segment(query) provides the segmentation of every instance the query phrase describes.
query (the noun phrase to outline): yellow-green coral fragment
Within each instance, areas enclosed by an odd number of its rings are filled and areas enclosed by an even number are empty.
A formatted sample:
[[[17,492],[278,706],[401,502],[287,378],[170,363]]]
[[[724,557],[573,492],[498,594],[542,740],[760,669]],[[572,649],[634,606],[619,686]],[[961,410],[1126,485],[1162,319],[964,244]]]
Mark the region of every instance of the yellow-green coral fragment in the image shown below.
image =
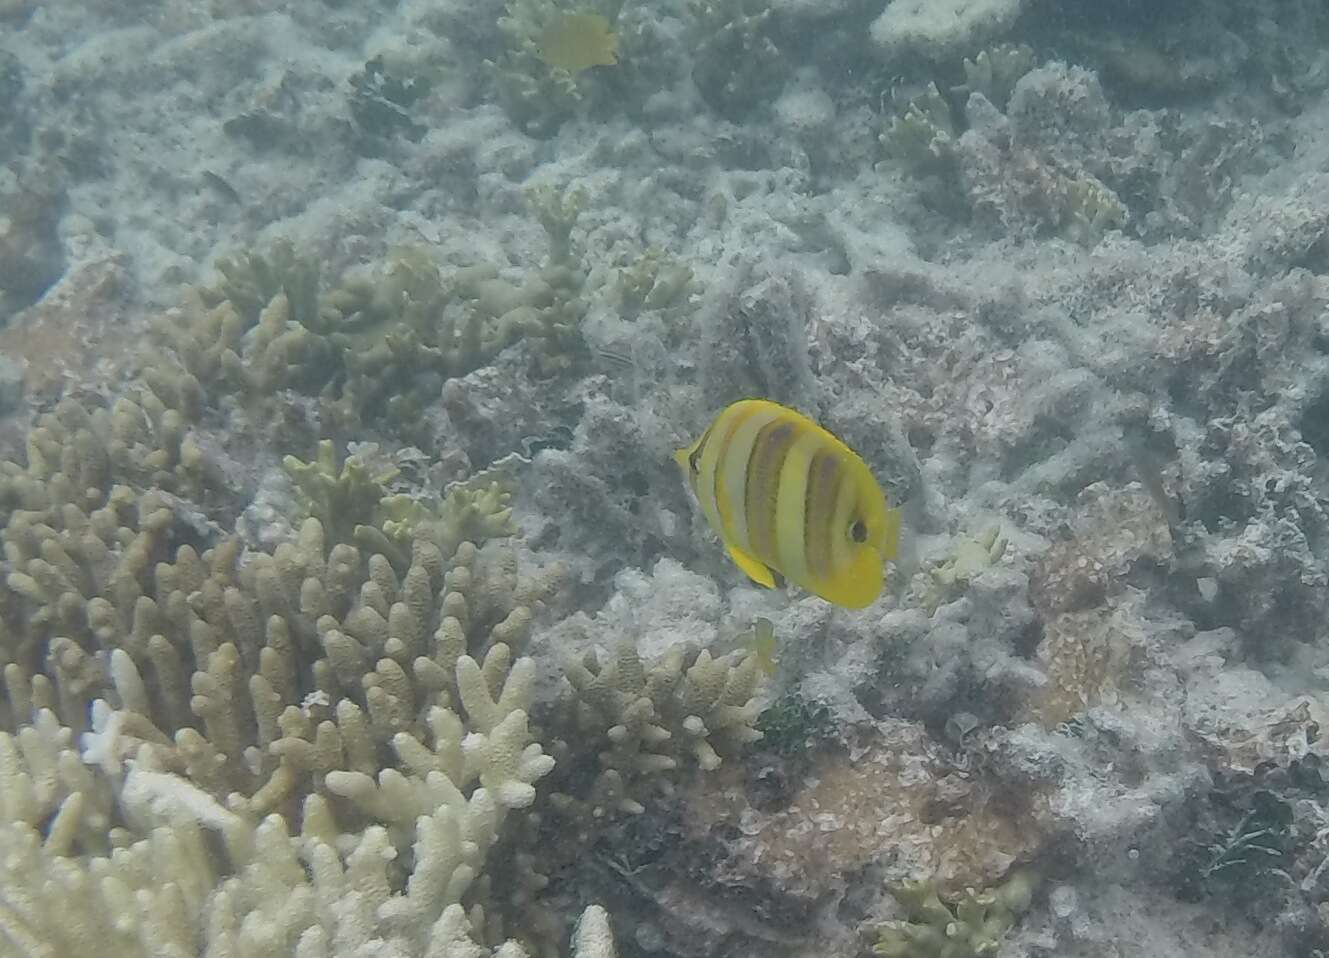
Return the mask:
[[[919,592],[920,604],[931,611],[957,597],[973,578],[1000,561],[1009,543],[998,524],[992,524],[973,537],[965,536],[958,541],[950,554],[932,562],[926,570],[927,579]]]
[[[949,904],[939,897],[935,883],[930,881],[905,881],[890,887],[891,893],[905,910],[905,920],[883,922],[876,929],[877,939],[872,948],[874,954],[888,958],[978,958],[997,954],[1002,938],[1029,906],[1038,883],[1037,875],[1031,869],[1019,869],[1001,883],[982,893],[969,889]]]

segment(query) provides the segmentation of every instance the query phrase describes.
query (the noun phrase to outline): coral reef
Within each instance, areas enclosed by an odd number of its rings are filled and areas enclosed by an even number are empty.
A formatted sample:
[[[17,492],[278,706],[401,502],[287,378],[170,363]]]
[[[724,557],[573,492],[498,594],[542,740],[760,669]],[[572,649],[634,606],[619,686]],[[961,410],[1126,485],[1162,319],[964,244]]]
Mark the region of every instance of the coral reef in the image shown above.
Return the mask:
[[[838,743],[824,741],[801,768],[766,756],[760,771],[768,787],[743,789],[735,780],[736,772],[717,772],[731,787],[694,789],[687,796],[696,834],[708,826],[724,837],[721,846],[726,882],[765,886],[767,906],[778,914],[806,914],[829,889],[846,889],[864,867],[885,867],[892,878],[902,880],[921,875],[934,876],[945,888],[986,887],[1001,879],[1018,859],[1037,856],[1049,836],[1029,813],[1031,796],[992,791],[930,744],[928,734],[918,725],[890,719],[853,736],[852,754]]]
[[[1084,161],[1098,155],[1110,121],[1108,105],[1094,75],[1056,65],[1030,71],[1014,85],[1004,118],[981,93],[971,93],[965,109],[971,128],[957,140],[954,153],[958,178],[976,219],[1009,234],[1024,235],[1041,230],[1053,230],[1092,246],[1106,230],[1125,227],[1130,215],[1115,192]]]
[[[399,956],[527,958],[528,951],[513,940],[491,950],[475,941],[475,918],[454,902],[441,908],[432,901],[443,889],[429,873],[447,867],[445,844],[458,827],[445,812],[422,820],[422,836],[414,849],[417,878],[406,893],[391,893],[394,852],[382,829],[367,830],[349,851],[312,807],[303,835],[289,836],[277,815],[252,826],[200,793],[192,794],[163,773],[131,771],[125,790],[139,813],[162,822],[143,834],[121,828],[115,852],[77,862],[31,825],[11,818],[0,829],[0,848],[11,867],[1,885],[5,896],[0,931],[17,954],[51,958],[92,946],[115,958],[154,955],[298,955],[320,958],[357,950]],[[593,906],[585,912],[572,941],[572,958],[611,958],[616,953],[604,911]],[[61,806],[61,828],[96,819],[84,812],[77,791]],[[220,862],[211,847],[214,835],[226,847]]]
[[[336,955],[460,958],[612,954],[611,921],[625,953],[720,958],[886,954],[1307,956],[1329,951],[1325,722],[1329,416],[1328,10],[1313,0],[1269,4],[856,0],[511,0],[375,5],[314,1],[139,5],[0,2],[0,349],[15,365],[0,371],[0,949],[50,958],[102,948],[111,956]],[[793,403],[846,439],[905,509],[905,547],[879,603],[851,613],[792,590],[755,590],[703,536],[668,455],[718,408],[747,393]]]
[[[920,85],[892,88],[893,115],[879,139],[889,157],[916,178],[919,191],[929,205],[951,216],[968,218],[996,233],[1018,237],[1051,232],[1092,247],[1110,230],[1125,229],[1144,236],[1189,235],[1212,225],[1232,198],[1233,178],[1259,164],[1256,155],[1264,134],[1255,126],[1226,121],[1195,123],[1157,111],[1137,110],[1114,116],[1095,73],[1055,62],[1035,69],[1030,49],[1016,44],[1000,44],[962,61],[963,82],[946,84],[944,69]]]
[[[25,868],[0,897],[33,905],[2,914],[8,938],[43,956],[102,933],[128,956],[156,947],[209,955],[392,947],[394,954],[475,954],[513,929],[548,954],[564,931],[533,899],[544,881],[507,817],[536,803],[535,786],[556,765],[530,730],[535,665],[518,655],[545,600],[560,586],[557,569],[522,570],[511,544],[511,482],[494,473],[447,486],[437,504],[389,491],[397,475],[364,450],[339,461],[333,443],[323,440],[312,463],[288,455],[285,465],[307,517],[293,536],[250,551],[223,524],[244,490],[229,484],[196,428],[216,413],[217,398],[285,403],[285,389],[335,384],[319,364],[345,345],[327,330],[348,326],[347,287],[320,296],[316,271],[281,246],[273,257],[226,263],[214,306],[195,305],[191,327],[170,316],[155,327],[172,349],[141,360],[142,378],[109,406],[70,396],[39,418],[27,437],[26,464],[3,462],[5,589],[0,596],[0,649],[5,675],[3,762],[7,856]],[[588,774],[597,797],[625,770],[644,799],[676,768],[708,770],[756,736],[758,670],[750,659],[677,651],[660,663],[635,661],[650,688],[589,658],[577,666],[580,698],[565,710],[580,721],[549,734],[566,770],[561,788]],[[556,250],[551,269],[567,269],[577,200],[546,191],[535,202]],[[458,283],[461,298],[496,320],[522,305],[525,292],[481,275]],[[579,955],[613,954],[604,914],[590,911],[575,935]],[[52,894],[89,896],[89,921],[55,928]],[[604,803],[592,796],[580,812],[558,801],[560,816],[585,819],[564,845],[589,840]],[[109,928],[118,895],[136,900],[134,916]],[[216,863],[202,864],[212,832],[226,849]],[[594,726],[612,745],[599,755],[584,736]],[[676,736],[677,762],[661,750],[661,736]],[[511,942],[495,951],[506,958],[527,953]],[[622,740],[624,722],[643,738]]]
[[[54,417],[34,437],[27,469],[10,464],[5,496],[13,511],[4,533],[9,572],[3,647],[9,732],[1,739],[8,854],[26,867],[4,886],[5,901],[47,901],[98,880],[133,897],[151,873],[153,896],[140,892],[138,918],[118,924],[111,938],[129,955],[157,940],[184,953],[219,954],[299,943],[303,953],[391,938],[403,955],[422,954],[441,939],[469,941],[462,912],[449,912],[479,877],[508,811],[532,805],[535,783],[554,766],[527,730],[533,665],[508,651],[524,643],[543,584],[524,584],[501,555],[462,542],[449,562],[423,531],[411,540],[410,565],[398,574],[387,556],[327,541],[318,519],[307,519],[297,540],[238,564],[239,543],[226,537],[202,554],[183,544],[164,562],[185,520],[163,492],[101,487],[121,466],[93,443],[68,444],[60,473],[40,453]],[[103,912],[59,929],[39,906],[6,916],[6,933],[42,952],[99,932]],[[206,831],[216,831],[227,844],[226,867],[202,866]],[[410,852],[415,867],[405,873],[389,863]],[[67,401],[60,413],[66,429],[80,408]],[[686,703],[724,730],[693,696]],[[286,838],[286,821],[301,830],[301,839]],[[112,816],[131,826],[117,838]],[[81,755],[72,736],[85,729]],[[337,899],[336,912],[315,904]]]

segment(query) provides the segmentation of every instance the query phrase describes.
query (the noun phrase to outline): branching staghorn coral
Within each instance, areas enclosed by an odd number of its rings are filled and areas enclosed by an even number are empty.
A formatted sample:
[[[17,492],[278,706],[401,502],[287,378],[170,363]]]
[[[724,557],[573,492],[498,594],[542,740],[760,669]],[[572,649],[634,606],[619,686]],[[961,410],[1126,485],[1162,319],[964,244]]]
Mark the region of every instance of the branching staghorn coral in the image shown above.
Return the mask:
[[[378,272],[344,277],[326,290],[315,265],[288,242],[276,243],[266,255],[252,253],[218,260],[219,283],[194,290],[193,301],[153,325],[154,348],[145,358],[141,374],[154,397],[190,425],[225,396],[261,420],[269,420],[275,393],[284,389],[319,398],[322,421],[347,434],[363,421],[379,418],[400,429],[416,429],[420,410],[444,381],[480,368],[520,340],[531,340],[536,373],[553,376],[584,352],[579,327],[586,306],[581,295],[586,273],[571,252],[570,234],[580,208],[579,194],[547,189],[533,193],[532,205],[549,236],[552,250],[547,263],[513,284],[488,266],[465,267],[446,274],[419,248],[395,249]]]
[[[950,175],[954,160],[954,142],[959,133],[950,105],[942,95],[935,82],[931,82],[916,96],[898,99],[896,113],[879,139],[889,155],[900,160],[913,174],[920,175],[936,172]]]
[[[316,460],[306,463],[293,456],[286,456],[282,465],[295,483],[306,515],[319,520],[330,543],[352,543],[384,554],[398,571],[409,567],[413,540],[417,535],[432,542],[442,554],[451,555],[464,540],[480,545],[492,539],[511,537],[516,532],[511,522],[511,482],[501,467],[452,484],[445,488],[441,502],[388,492],[387,486],[398,475],[395,465],[379,465],[353,453],[338,464],[334,443],[324,439],[319,445]]]
[[[153,460],[151,431],[136,450],[71,399],[34,430],[28,465],[0,463],[7,587],[0,591],[0,656],[5,683],[0,712],[0,825],[9,861],[24,863],[24,875],[0,880],[0,932],[33,956],[58,958],[71,943],[104,939],[111,954],[203,954],[342,954],[345,947],[390,948],[382,954],[482,956],[511,929],[527,927],[546,955],[562,933],[558,918],[534,920],[543,879],[521,841],[503,841],[510,814],[537,803],[536,785],[553,767],[526,720],[535,675],[531,661],[516,657],[529,635],[534,612],[558,583],[554,569],[527,576],[501,537],[478,547],[461,535],[507,534],[507,491],[493,480],[455,488],[436,511],[414,502],[383,521],[379,536],[338,543],[311,516],[292,540],[254,552],[157,482],[188,491],[174,457]],[[681,738],[693,760],[709,768],[718,749],[747,738],[728,702],[748,699],[713,681],[743,670],[702,657],[673,661]],[[87,922],[52,928],[59,912],[45,895],[76,893],[93,898]],[[585,955],[612,953],[604,917],[592,911],[578,932]],[[330,470],[319,489],[332,507],[343,472]],[[214,831],[227,851],[219,860],[196,868],[214,843]],[[493,953],[513,958],[526,952],[509,943]],[[209,473],[198,471],[203,496],[211,489]],[[353,489],[378,489],[371,475]],[[180,861],[194,870],[170,879]]]
[[[511,659],[505,649],[525,642],[533,603],[550,588],[545,581],[522,580],[500,542],[482,550],[463,542],[446,563],[432,536],[412,537],[399,572],[388,556],[344,543],[327,544],[320,522],[308,519],[297,540],[239,563],[239,544],[228,537],[201,555],[190,545],[178,545],[167,562],[177,519],[156,492],[137,496],[123,485],[90,515],[71,502],[47,502],[47,509],[14,512],[2,536],[11,566],[4,646],[12,726],[22,723],[34,708],[51,704],[72,727],[81,728],[89,703],[103,696],[153,723],[163,733],[138,737],[159,742],[176,733],[177,758],[231,790],[246,793],[263,772],[291,764],[244,756],[251,742],[262,749],[303,727],[328,735],[336,726],[319,727],[320,707],[304,702],[309,695],[326,697],[325,715],[385,743],[415,711],[462,700],[455,669],[470,650],[485,655],[486,682],[499,689]],[[31,476],[10,476],[11,484],[32,494]],[[67,486],[55,480],[41,488],[48,497]],[[208,735],[196,742],[192,734],[200,724]]]
[[[243,555],[236,539],[188,525],[183,505],[164,493],[111,485],[118,463],[70,443],[58,469],[44,449],[70,428],[56,420],[35,436],[30,466],[5,465],[3,490],[10,516],[2,535],[10,569],[0,608],[6,724],[15,731],[0,747],[9,820],[42,831],[49,850],[63,854],[105,853],[116,841],[110,808],[138,790],[165,789],[190,809],[208,808],[217,820],[256,823],[273,812],[296,824],[312,796],[348,839],[380,827],[402,852],[420,843],[444,856],[435,874],[413,869],[404,888],[430,886],[429,901],[459,900],[481,872],[508,810],[532,804],[535,783],[554,763],[531,738],[527,722],[534,667],[509,651],[522,645],[549,579],[524,579],[503,543],[459,543],[446,561],[431,533],[403,534],[405,562],[396,567],[384,552],[328,541],[317,519],[306,520],[297,538],[268,553]],[[73,745],[73,735],[89,726],[81,756]],[[216,543],[202,552],[183,540],[209,538]]]
[[[76,582],[91,590],[83,557],[38,548],[66,568],[58,576],[28,562],[47,582],[47,591],[19,596],[20,602],[66,608],[77,639],[45,635],[52,618],[6,619],[6,701],[15,733],[0,735],[0,811],[16,854],[45,854],[56,885],[85,882],[103,856],[131,839],[109,825],[114,818],[141,825],[143,855],[162,842],[199,842],[175,831],[199,825],[223,831],[236,878],[223,881],[204,927],[210,954],[254,953],[297,941],[313,955],[340,941],[410,936],[400,955],[424,954],[428,930],[447,903],[462,903],[501,832],[508,810],[528,807],[553,762],[530,737],[526,718],[534,667],[508,650],[525,639],[531,612],[513,597],[538,591],[521,586],[504,558],[465,543],[447,564],[431,541],[417,538],[410,567],[399,577],[381,552],[366,557],[345,543],[325,549],[320,525],[310,519],[297,540],[239,566],[233,539],[200,555],[183,545],[173,563],[157,562],[145,591],[127,571],[115,599],[83,595]],[[308,897],[265,894],[277,881],[302,882],[301,857],[318,880],[347,848],[346,870],[369,869],[381,901],[360,916],[344,895],[334,921]],[[246,845],[279,850],[285,820],[322,833],[326,851],[307,842],[259,862],[235,850],[247,828],[267,835]],[[54,932],[33,914],[38,905],[0,916],[0,926],[38,954]],[[80,728],[91,701],[92,723],[80,753],[58,711]],[[28,901],[18,887],[6,887],[4,901]],[[411,870],[390,865],[413,847]],[[338,894],[335,885],[312,889],[315,898]],[[115,601],[127,601],[134,613],[122,618]],[[175,930],[200,927],[175,915]],[[59,542],[59,532],[47,528],[41,542]],[[51,652],[44,660],[31,653],[44,642]],[[142,935],[174,942],[154,927]],[[8,537],[10,555],[21,555],[18,540]],[[125,954],[148,953],[127,940]],[[345,886],[364,891],[366,876]],[[159,906],[180,911],[178,900]]]
[[[934,79],[919,88],[892,88],[891,99],[895,112],[888,127],[878,138],[888,154],[899,159],[915,175],[939,174],[954,175],[955,143],[966,123],[963,107],[970,95],[976,93],[998,109],[1004,108],[1017,81],[1035,66],[1034,55],[1029,47],[1019,44],[998,44],[978,52],[972,59],[965,57],[961,63],[965,79],[962,85],[940,88]]]
[[[322,797],[306,799],[301,834],[291,835],[280,815],[270,815],[256,822],[234,813],[178,776],[153,770],[145,753],[128,772],[119,794],[120,812],[130,826],[108,829],[102,810],[86,807],[88,791],[62,780],[64,795],[56,820],[44,830],[16,811],[14,798],[6,802],[0,829],[0,938],[7,953],[26,958],[59,958],[95,947],[109,958],[265,956],[311,958],[370,953],[398,958],[525,958],[527,951],[511,940],[492,950],[475,941],[484,934],[483,908],[465,909],[457,901],[474,872],[454,859],[470,846],[461,836],[484,839],[494,816],[458,814],[456,807],[442,804],[421,817],[410,854],[414,867],[403,887],[398,853],[384,828],[374,825],[355,835],[338,830]],[[15,755],[9,735],[0,732],[0,784],[6,793],[49,778],[45,758],[68,755],[68,734],[48,710],[24,731],[24,759]],[[604,910],[588,907],[573,936],[573,958],[612,958],[615,947]],[[73,856],[71,838],[77,831],[109,838],[115,848]],[[65,763],[90,771],[76,757]]]
[[[754,726],[765,704],[758,694],[763,677],[755,655],[739,651],[714,659],[709,652],[674,648],[657,662],[643,663],[632,640],[624,639],[606,658],[592,651],[582,661],[569,661],[564,668],[573,693],[561,703],[563,711],[556,726],[565,737],[552,747],[563,766],[553,785],[559,790],[590,770],[576,767],[577,760],[594,760],[590,793],[580,798],[561,790],[552,797],[562,810],[587,812],[594,818],[617,813],[640,814],[651,791],[668,786],[666,774],[691,766],[707,772],[720,766],[722,757],[762,738]],[[568,743],[592,741],[594,751]]]
[[[567,928],[539,899],[545,882],[528,843],[540,835],[541,784],[559,760],[596,774],[631,756],[628,744],[582,760],[583,743],[565,729],[550,730],[548,755],[529,719],[535,666],[522,656],[536,613],[559,585],[558,569],[525,570],[510,542],[510,476],[494,470],[448,486],[438,501],[390,494],[391,476],[368,459],[339,462],[330,443],[311,462],[287,461],[310,514],[289,538],[250,549],[230,529],[244,496],[213,459],[231,440],[213,429],[287,409],[298,394],[317,397],[335,430],[338,410],[401,411],[366,403],[356,379],[416,377],[414,365],[375,365],[374,349],[397,350],[417,324],[437,330],[456,317],[455,352],[418,352],[442,377],[467,372],[462,353],[486,362],[518,337],[539,336],[550,351],[535,372],[554,373],[579,350],[584,271],[572,250],[581,195],[544,188],[531,198],[552,245],[548,263],[515,283],[480,268],[444,275],[425,259],[400,253],[377,280],[322,291],[318,274],[288,248],[226,264],[222,286],[158,324],[140,376],[115,402],[67,397],[31,431],[27,463],[0,462],[6,580],[0,591],[0,848],[22,874],[0,877],[0,940],[41,958],[99,946],[111,956],[363,954],[463,958],[556,954]],[[658,719],[677,736],[674,765],[634,772],[638,796],[667,785],[668,772],[710,767],[754,736],[756,672],[747,663],[688,652],[658,666],[673,675]],[[578,927],[573,951],[594,958],[614,953],[605,914],[592,908]],[[58,903],[73,894],[88,900],[87,920],[61,922]],[[623,717],[611,708],[596,720],[611,741]]]

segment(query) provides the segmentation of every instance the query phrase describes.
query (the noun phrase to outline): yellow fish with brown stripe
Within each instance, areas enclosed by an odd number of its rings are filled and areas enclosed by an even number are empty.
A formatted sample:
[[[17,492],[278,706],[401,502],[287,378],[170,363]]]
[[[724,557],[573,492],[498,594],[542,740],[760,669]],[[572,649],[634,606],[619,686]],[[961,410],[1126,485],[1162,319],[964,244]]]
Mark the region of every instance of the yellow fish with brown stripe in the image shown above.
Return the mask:
[[[696,442],[674,454],[709,524],[720,536],[733,560],[754,582],[774,588],[779,575],[834,604],[859,609],[873,603],[883,588],[885,561],[897,555],[900,525],[899,510],[888,508],[884,495],[863,460],[831,433],[797,411],[767,400],[739,400],[721,412]]]

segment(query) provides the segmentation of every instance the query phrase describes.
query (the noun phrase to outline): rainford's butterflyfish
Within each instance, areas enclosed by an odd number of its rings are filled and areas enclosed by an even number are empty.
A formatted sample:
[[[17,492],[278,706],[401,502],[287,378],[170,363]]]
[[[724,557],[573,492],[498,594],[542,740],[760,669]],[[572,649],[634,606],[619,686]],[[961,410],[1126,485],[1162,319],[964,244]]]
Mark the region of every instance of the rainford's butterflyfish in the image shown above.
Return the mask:
[[[674,454],[708,522],[720,536],[733,560],[750,578],[766,587],[776,586],[777,574],[830,602],[850,608],[862,608],[872,603],[882,591],[885,560],[896,557],[900,526],[898,510],[888,508],[885,497],[863,460],[831,433],[794,410],[767,400],[739,400],[720,412],[698,441]]]

